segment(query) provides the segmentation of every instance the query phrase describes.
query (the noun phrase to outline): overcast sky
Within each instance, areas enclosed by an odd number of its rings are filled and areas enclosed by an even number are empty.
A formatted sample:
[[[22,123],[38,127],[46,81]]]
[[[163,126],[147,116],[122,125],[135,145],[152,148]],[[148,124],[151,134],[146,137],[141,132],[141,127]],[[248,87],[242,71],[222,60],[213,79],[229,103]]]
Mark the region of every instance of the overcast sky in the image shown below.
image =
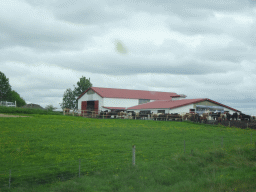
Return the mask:
[[[82,76],[90,79],[94,87],[121,88],[143,90],[173,92],[187,95],[187,98],[208,98],[242,111],[242,112],[256,116],[256,0],[120,0],[0,0],[0,70],[8,77],[13,90],[17,91],[28,103],[35,103],[44,107],[49,104],[59,108],[64,93],[67,88],[72,88]]]

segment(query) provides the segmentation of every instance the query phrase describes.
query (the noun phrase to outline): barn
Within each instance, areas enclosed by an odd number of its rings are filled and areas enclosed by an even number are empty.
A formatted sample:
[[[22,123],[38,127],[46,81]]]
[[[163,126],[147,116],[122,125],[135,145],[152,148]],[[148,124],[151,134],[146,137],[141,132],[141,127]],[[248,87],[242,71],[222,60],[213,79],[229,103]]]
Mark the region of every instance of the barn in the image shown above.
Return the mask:
[[[179,95],[175,93],[169,92],[163,92],[149,91],[137,90],[121,89],[107,88],[95,87],[91,87],[83,93],[78,97],[78,110],[98,111],[124,110],[127,108],[150,102],[162,100],[179,99],[183,99],[187,96],[183,95]]]
[[[207,98],[200,98],[198,99],[192,99],[172,100],[166,100],[156,101],[131,107],[130,107],[126,110],[137,112],[152,113],[170,113],[168,114],[175,113],[183,114],[188,113],[197,113],[201,114],[205,112],[220,112],[225,113],[223,112],[229,111],[229,113],[234,113],[239,111],[235,109],[217,102]]]
[[[182,94],[178,94],[171,92],[166,92],[146,91],[140,90],[118,89],[111,88],[91,87],[78,97],[78,110],[97,111],[105,111],[122,110],[138,112],[145,113],[177,113],[181,114],[186,113],[191,113],[216,112],[222,112],[229,111],[231,114],[239,111],[235,109],[230,107],[207,98],[191,99],[185,99],[186,95]]]

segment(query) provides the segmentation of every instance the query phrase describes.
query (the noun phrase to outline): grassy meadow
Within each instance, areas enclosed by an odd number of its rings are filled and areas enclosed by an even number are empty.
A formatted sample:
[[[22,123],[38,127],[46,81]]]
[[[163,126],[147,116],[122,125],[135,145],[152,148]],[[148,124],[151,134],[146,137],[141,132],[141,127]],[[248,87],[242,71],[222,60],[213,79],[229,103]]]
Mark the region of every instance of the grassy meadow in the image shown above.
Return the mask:
[[[254,130],[233,128],[183,122],[148,121],[140,120],[106,119],[93,119],[56,115],[31,115],[27,113],[25,118],[0,118],[0,191],[8,191],[10,174],[11,174],[11,191],[199,191],[237,191],[256,191],[256,153],[255,148],[256,134]],[[132,166],[132,145],[136,145],[136,165]],[[77,177],[80,169],[80,178]]]

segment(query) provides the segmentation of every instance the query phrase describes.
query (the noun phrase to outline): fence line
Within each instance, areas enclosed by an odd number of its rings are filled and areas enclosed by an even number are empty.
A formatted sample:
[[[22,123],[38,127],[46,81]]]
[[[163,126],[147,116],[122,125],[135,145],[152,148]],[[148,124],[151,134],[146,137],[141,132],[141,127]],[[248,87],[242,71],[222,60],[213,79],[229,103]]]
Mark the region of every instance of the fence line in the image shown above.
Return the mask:
[[[16,100],[15,102],[1,101],[0,102],[0,106],[12,107],[16,107],[17,105],[16,104]]]
[[[80,116],[82,117],[89,118],[108,119],[121,119],[146,120],[165,121],[181,121],[199,123],[192,120],[184,120],[181,118],[177,118],[169,114],[165,117],[156,117],[145,115],[136,115],[132,116],[126,115],[127,116],[110,115],[101,114],[100,112],[102,111],[98,110],[99,111],[82,110],[72,111],[72,112],[68,109],[64,109],[63,112],[64,115]],[[205,121],[201,121],[200,123],[216,125],[220,124],[220,125],[232,127],[236,127],[245,129],[247,128],[256,129],[256,120],[250,122],[246,121],[237,120],[233,120],[227,121],[229,120],[223,120],[219,122],[218,120],[207,120]]]
[[[0,183],[3,183],[3,187],[11,189],[11,186],[17,186],[22,185],[24,182],[45,183],[52,181],[50,180],[59,179],[63,181],[75,177],[81,177],[82,175],[95,174],[99,170],[107,170],[105,165],[109,165],[109,161],[113,162],[112,163],[109,169],[114,170],[114,167],[121,165],[123,166],[128,164],[135,166],[136,159],[139,159],[139,161],[143,161],[143,159],[141,151],[145,151],[149,149],[144,147],[140,148],[139,147],[137,153],[135,150],[137,146],[133,145],[131,150],[127,151],[123,151],[124,159],[120,161],[120,159],[115,162],[113,161],[120,154],[106,154],[95,156],[97,158],[89,158],[83,159],[79,158],[78,160],[67,161],[50,165],[51,166],[36,166],[32,167],[30,166],[28,170],[33,173],[26,171],[24,175],[21,170],[19,170],[12,168],[3,172],[0,172]],[[170,158],[177,153],[168,149],[176,147],[180,144],[180,149],[178,154],[182,154],[182,141],[179,143],[174,143],[166,148],[160,147],[153,145],[151,146],[151,150],[154,151],[157,149],[159,151],[164,150],[166,154],[161,154],[158,158]],[[184,149],[184,154],[186,154],[189,150],[186,148],[190,148],[190,155],[192,155],[199,149],[194,147],[194,143],[197,143],[190,140],[185,139],[183,143]],[[229,145],[224,145],[224,142],[227,143],[229,142],[222,136],[215,136],[213,142],[213,148],[218,149],[220,145],[222,149]],[[105,162],[98,162],[97,156],[101,159],[108,160]],[[34,171],[38,173],[38,170],[45,170],[36,175],[39,177],[35,177]],[[252,133],[250,133],[250,145],[253,142]],[[216,147],[215,141],[219,138],[219,143]],[[58,172],[51,173],[54,168]],[[129,156],[131,156],[131,162],[129,159]],[[254,147],[256,148],[256,142]],[[128,157],[128,160],[124,157]],[[138,153],[138,155],[135,154]],[[96,160],[96,162],[93,161]],[[1,191],[1,185],[0,188]]]

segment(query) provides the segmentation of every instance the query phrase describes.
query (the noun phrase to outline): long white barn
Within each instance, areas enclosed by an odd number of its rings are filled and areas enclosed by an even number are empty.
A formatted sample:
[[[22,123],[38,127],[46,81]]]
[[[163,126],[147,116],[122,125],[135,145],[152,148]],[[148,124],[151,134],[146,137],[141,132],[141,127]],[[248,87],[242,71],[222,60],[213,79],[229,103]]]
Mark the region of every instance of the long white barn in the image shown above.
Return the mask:
[[[175,93],[169,92],[146,91],[140,90],[118,89],[109,88],[91,87],[82,94],[80,96],[78,99],[78,109],[81,110],[97,111],[114,110],[123,110],[139,112],[140,111],[159,113],[180,113],[197,112],[199,113],[205,111],[222,111],[220,112],[228,111],[231,113],[237,112],[238,110],[206,98],[202,99],[186,99],[185,100],[186,96],[182,94],[179,95]]]
[[[181,99],[187,97],[184,95],[179,95],[175,93],[165,92],[145,91],[139,90],[119,89],[107,88],[91,87],[82,94],[80,96],[78,99],[78,109],[81,110],[96,110],[94,111],[103,110],[124,109],[141,104],[152,102],[158,100],[169,100],[173,98],[177,98],[176,99],[180,98]]]

